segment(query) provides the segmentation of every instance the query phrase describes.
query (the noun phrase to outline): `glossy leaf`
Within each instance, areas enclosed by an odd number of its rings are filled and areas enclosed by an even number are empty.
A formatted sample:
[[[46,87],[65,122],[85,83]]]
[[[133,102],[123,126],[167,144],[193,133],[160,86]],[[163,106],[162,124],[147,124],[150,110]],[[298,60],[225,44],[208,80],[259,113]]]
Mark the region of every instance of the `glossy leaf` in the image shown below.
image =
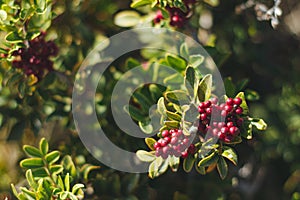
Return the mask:
[[[181,116],[178,114],[168,111],[166,111],[167,116],[170,120],[175,121],[176,121],[180,122],[181,120]]]
[[[49,176],[48,175],[48,174],[44,167],[39,167],[41,168],[32,169],[32,173],[35,178],[41,178]]]
[[[218,162],[219,156],[214,152],[209,155],[200,160],[198,164],[199,167],[208,167],[208,166],[216,164]]]
[[[154,151],[155,149],[153,145],[154,145],[155,142],[156,144],[156,140],[152,138],[145,138],[145,142],[150,149],[150,150]]]
[[[257,128],[259,130],[266,130],[267,126],[267,125],[264,121],[263,119],[256,118],[252,118],[254,119],[251,119],[251,124]]]
[[[190,102],[190,100],[186,92],[185,92],[181,90],[173,90],[175,91],[170,91],[165,93],[165,97],[167,100],[167,101],[180,105],[189,104]]]
[[[51,165],[49,168],[49,169],[51,173],[51,174],[55,174],[56,175],[62,172],[64,169],[62,165]]]
[[[203,102],[209,99],[211,95],[212,81],[212,75],[208,74],[209,75],[204,76],[200,82],[199,81],[198,91],[197,89],[198,93],[197,91],[198,96],[198,100],[201,102]]]
[[[187,67],[186,71],[185,72],[185,76],[184,83],[186,88],[190,95],[191,96],[193,97],[194,95],[195,79],[195,71],[193,67]]]
[[[170,167],[173,172],[176,172],[178,170],[180,159],[179,157],[171,156],[170,155],[168,159],[169,165]]]
[[[236,97],[240,97],[242,100],[242,102],[240,106],[241,108],[242,106],[243,112],[244,115],[248,115],[249,114],[249,110],[247,105],[245,97],[244,92],[239,92],[236,96]]]
[[[153,160],[149,166],[149,171],[148,169],[149,173],[148,174],[151,179],[152,177],[152,179],[160,175],[159,170],[159,169],[163,163],[165,161],[161,158],[163,157],[156,157],[155,160]]]
[[[26,178],[29,185],[31,187],[35,190],[36,190],[38,186],[34,179],[33,175],[31,170],[30,169],[26,171]]]
[[[100,168],[100,166],[97,166],[89,164],[87,164],[83,165],[80,169],[80,171],[83,175],[84,180],[88,180],[88,176],[92,170],[96,170]]]
[[[44,156],[45,155],[48,153],[49,147],[48,143],[45,138],[42,138],[39,145],[40,149],[40,150]]]
[[[6,35],[5,40],[11,43],[18,43],[23,41],[23,38],[20,36],[19,35],[17,32],[11,32]]]
[[[225,179],[228,173],[228,166],[225,160],[221,155],[220,157],[217,164],[217,169],[222,180]]]
[[[37,157],[41,158],[42,156],[42,152],[41,154],[40,150],[35,147],[29,145],[25,145],[24,144],[23,149],[28,156],[33,157]]]
[[[136,154],[139,159],[140,160],[144,162],[151,162],[155,160],[156,158],[157,157],[153,154],[155,153],[151,153],[143,150],[138,150],[136,153]]]
[[[183,164],[183,168],[185,172],[190,172],[192,169],[194,165],[195,160],[196,160],[193,156],[189,155],[188,157],[184,159]]]
[[[166,121],[165,120],[164,125],[171,129],[174,128],[179,128],[180,124],[180,122],[176,121]]]
[[[137,8],[143,6],[148,5],[153,3],[153,0],[134,0],[131,4],[130,6],[133,8]]]
[[[46,160],[48,164],[50,164],[54,163],[59,160],[60,156],[60,152],[58,151],[53,151],[49,153],[45,156],[45,160]]]
[[[182,58],[180,58],[180,57],[173,54],[171,54],[167,53],[165,57],[166,60],[169,66],[177,70],[181,71],[185,69],[187,65],[186,61]]]
[[[36,168],[43,167],[44,165],[44,163],[42,159],[40,158],[28,158],[26,159],[25,159],[20,162],[20,166],[24,168]]]
[[[77,193],[79,189],[81,189],[85,187],[84,184],[78,183],[76,184],[72,187],[72,193],[75,194]]]
[[[180,47],[180,55],[184,58],[188,58],[189,54],[189,52],[188,47],[186,43],[183,43]]]
[[[234,165],[237,165],[238,161],[237,155],[233,148],[226,146],[224,146],[223,149],[224,149],[222,153],[222,156],[226,158],[231,161]]]
[[[139,126],[143,132],[147,134],[151,134],[153,131],[153,127],[151,123],[149,122],[147,123],[140,121],[138,122]]]
[[[204,60],[204,56],[203,56],[199,54],[197,55],[191,55],[189,58],[189,64],[195,68],[199,67],[203,62]]]

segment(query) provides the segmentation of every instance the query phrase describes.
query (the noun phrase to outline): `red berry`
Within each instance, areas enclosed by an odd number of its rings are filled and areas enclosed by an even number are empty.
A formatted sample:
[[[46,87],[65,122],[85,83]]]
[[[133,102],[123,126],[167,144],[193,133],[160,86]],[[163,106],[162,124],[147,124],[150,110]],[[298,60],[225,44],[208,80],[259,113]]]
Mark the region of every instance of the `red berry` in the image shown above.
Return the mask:
[[[218,103],[218,99],[214,97],[214,98],[211,99],[212,104],[214,104],[214,105]]]
[[[188,151],[187,149],[188,154],[194,154],[196,150],[196,148],[194,144],[191,144],[188,149]]]
[[[238,133],[239,129],[237,127],[233,126],[229,128],[229,133],[232,135],[236,135]]]
[[[204,102],[202,102],[199,104],[199,108],[205,109],[206,108]]]
[[[155,142],[153,146],[155,150],[156,149],[158,148],[161,147],[160,144],[161,143]]]
[[[170,137],[166,137],[165,136],[164,141],[166,141],[167,144],[170,143],[171,139]]]
[[[239,106],[242,102],[242,99],[239,97],[238,97],[233,100],[235,105]]]
[[[226,104],[232,106],[233,106],[234,102],[235,101],[231,98],[229,98],[226,100]]]
[[[212,112],[212,108],[208,107],[210,108],[206,108],[206,110],[205,110],[208,115],[209,113],[209,116]]]
[[[229,131],[228,127],[222,127],[221,130],[222,135],[223,134],[227,134],[228,130]]]
[[[188,156],[188,152],[186,151],[184,152],[182,152],[181,155],[182,158],[187,158]]]
[[[227,122],[226,126],[229,128],[234,126],[233,122]]]
[[[211,106],[211,101],[208,101],[204,102],[205,109],[206,108],[207,108]]]
[[[202,113],[200,116],[201,121],[202,120],[206,120],[207,118],[207,114],[206,113]]]
[[[221,116],[226,117],[227,115],[227,111],[223,110],[221,112]]]
[[[162,137],[166,137],[170,135],[170,134],[168,130],[164,130],[162,133]]]
[[[173,144],[173,145],[178,143],[178,138],[176,137],[172,137],[170,143]]]
[[[236,108],[235,113],[239,115],[241,115],[243,113],[243,109],[241,107],[237,107],[239,108]]]
[[[228,113],[232,111],[233,107],[230,105],[225,105],[224,109],[226,109],[224,110],[228,112]]]

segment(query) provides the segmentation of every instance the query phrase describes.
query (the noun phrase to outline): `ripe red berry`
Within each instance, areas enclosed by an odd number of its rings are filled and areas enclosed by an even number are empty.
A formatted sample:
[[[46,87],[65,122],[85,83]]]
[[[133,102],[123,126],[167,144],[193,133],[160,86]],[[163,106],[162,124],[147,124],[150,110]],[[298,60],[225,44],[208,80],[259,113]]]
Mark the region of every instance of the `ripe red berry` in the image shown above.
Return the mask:
[[[243,113],[243,109],[241,107],[237,107],[235,111],[235,112],[237,115],[241,115]]]
[[[233,122],[227,122],[226,126],[229,128],[234,126]]]
[[[166,137],[170,135],[170,134],[168,130],[164,130],[162,133],[162,137]]]
[[[229,98],[226,100],[226,104],[232,106],[233,106],[234,102],[235,101],[231,98]]]
[[[187,149],[188,154],[194,154],[196,150],[196,148],[194,144],[191,144],[188,149],[188,151]]]
[[[228,127],[222,127],[221,130],[222,135],[223,134],[227,134],[228,130],[229,131]]]
[[[211,99],[211,103],[214,105],[218,103],[218,99],[214,97],[214,98]]]
[[[236,135],[238,133],[239,129],[237,127],[233,126],[229,128],[229,133],[232,135]]]
[[[186,151],[184,152],[182,152],[181,155],[182,158],[187,158],[188,156],[188,152]]]
[[[233,107],[230,105],[225,105],[224,110],[228,113],[232,111]]]
[[[212,112],[212,108],[210,107],[205,109],[206,113],[210,115]]]
[[[233,99],[235,105],[239,106],[242,102],[242,99],[239,97],[235,98],[234,97],[234,101]]]
[[[207,108],[211,106],[211,101],[208,101],[204,102],[205,109],[206,108]]]
[[[164,141],[166,141],[167,144],[170,143],[171,139],[170,137],[166,137],[165,136]]]
[[[173,145],[178,143],[178,138],[176,137],[172,137],[170,143],[173,144]]]
[[[161,143],[155,142],[153,146],[155,150],[156,149],[158,148],[161,147],[160,144]]]
[[[207,118],[207,114],[206,113],[202,113],[200,116],[201,121],[202,120],[206,120]]]

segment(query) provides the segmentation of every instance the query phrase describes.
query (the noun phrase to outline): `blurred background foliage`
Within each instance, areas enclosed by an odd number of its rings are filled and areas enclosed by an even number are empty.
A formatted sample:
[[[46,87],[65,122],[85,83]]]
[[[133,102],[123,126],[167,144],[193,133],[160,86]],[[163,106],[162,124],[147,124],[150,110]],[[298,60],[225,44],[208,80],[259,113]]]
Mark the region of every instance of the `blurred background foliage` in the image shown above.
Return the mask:
[[[36,145],[41,137],[48,138],[52,149],[57,149],[72,156],[77,163],[87,162],[101,166],[101,169],[91,173],[86,192],[88,199],[173,199],[177,200],[194,199],[300,199],[300,158],[298,153],[300,149],[300,32],[299,23],[300,3],[296,0],[283,1],[280,6],[284,12],[275,31],[268,21],[258,21],[254,9],[246,9],[238,15],[235,11],[237,6],[245,1],[221,0],[215,5],[211,3],[201,4],[191,23],[193,28],[187,27],[180,30],[198,40],[205,46],[218,65],[223,77],[231,76],[234,83],[249,78],[248,87],[257,91],[260,95],[260,99],[249,103],[251,114],[265,119],[269,126],[265,134],[255,134],[253,139],[238,147],[239,163],[237,167],[230,165],[229,176],[222,182],[216,173],[201,176],[194,172],[187,174],[181,168],[178,173],[169,172],[153,181],[144,174],[128,174],[112,170],[95,160],[85,149],[75,131],[71,113],[71,99],[74,76],[82,61],[92,48],[105,38],[125,30],[114,24],[114,17],[118,12],[130,9],[130,1],[76,0],[52,1],[53,10],[52,23],[47,32],[48,39],[54,40],[60,50],[54,62],[55,71],[49,72],[34,88],[34,93],[21,99],[15,84],[9,85],[3,83],[0,87],[0,198],[11,197],[9,185],[13,182],[22,185],[24,181],[24,173],[17,164],[24,156],[21,150],[23,144]],[[119,74],[126,70],[125,60],[127,55],[114,62],[112,67],[105,74],[106,88],[98,88],[97,105],[100,123],[104,126],[105,132],[111,133],[110,138],[124,148],[134,151],[138,149],[146,148],[143,140],[134,139],[123,134],[116,126],[108,109],[110,93]],[[0,70],[0,79],[5,83],[7,79],[8,63],[2,60]],[[273,1],[263,0],[268,5],[272,5]],[[2,42],[5,36],[4,32],[0,32]]]

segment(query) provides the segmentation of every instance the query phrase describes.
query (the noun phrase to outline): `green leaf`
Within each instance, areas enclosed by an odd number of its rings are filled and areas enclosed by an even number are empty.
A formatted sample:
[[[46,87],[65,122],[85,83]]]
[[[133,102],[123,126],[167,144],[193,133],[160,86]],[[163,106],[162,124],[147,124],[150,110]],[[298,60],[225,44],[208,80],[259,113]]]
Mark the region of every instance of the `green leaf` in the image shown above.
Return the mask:
[[[167,101],[180,105],[188,104],[192,101],[189,98],[189,97],[186,92],[185,92],[181,90],[175,90],[173,91],[169,91],[164,94],[166,95],[164,95],[167,100]]]
[[[36,200],[35,196],[36,196],[34,192],[29,190],[28,189],[24,187],[20,187],[20,189],[23,193],[26,198],[26,200]]]
[[[211,95],[212,81],[212,75],[208,74],[209,75],[204,76],[201,80],[198,86],[197,95],[198,93],[198,100],[201,102],[203,102],[209,99]]]
[[[153,145],[154,145],[155,142],[156,144],[156,140],[152,138],[145,138],[145,142],[150,149],[154,151],[155,149]]]
[[[172,121],[176,121],[180,122],[181,120],[181,116],[175,113],[168,111],[166,111],[167,117]]]
[[[186,43],[183,43],[180,47],[180,55],[184,58],[188,58],[189,56],[189,52],[188,47]]]
[[[168,163],[167,164],[169,163],[165,162],[164,161],[162,157],[156,157],[149,166],[149,171],[148,169],[149,173],[148,174],[151,179],[152,177],[152,179],[160,175],[161,170],[160,170],[163,163]],[[164,170],[166,168],[164,165],[163,170]]]
[[[241,136],[247,139],[252,139],[252,127],[253,127],[250,120],[248,118],[244,118],[244,120],[241,130]]]
[[[60,152],[58,151],[53,151],[49,153],[45,156],[45,158],[48,164],[52,164],[56,162],[58,159],[59,161],[60,156]]]
[[[72,193],[75,194],[77,193],[79,189],[81,189],[85,187],[84,184],[78,183],[76,184],[72,187]]]
[[[36,178],[43,178],[48,176],[48,174],[45,168],[43,167],[39,167],[41,168],[32,169],[32,173],[35,179]]]
[[[173,156],[169,156],[168,161],[169,163],[169,167],[170,165],[172,171],[175,172],[177,171],[179,166],[180,160],[180,158],[178,157]]]
[[[182,58],[181,58],[178,56],[171,54],[167,53],[165,57],[166,60],[168,65],[173,68],[179,71],[184,71],[187,66],[187,62]]]
[[[66,175],[64,180],[65,188],[66,191],[70,191],[70,177],[68,172],[67,175]]]
[[[99,167],[101,166],[97,166],[89,164],[86,164],[82,166],[80,170],[83,175],[84,180],[88,181],[86,180],[88,180],[88,176],[91,171],[94,170],[101,168]]]
[[[153,0],[135,0],[131,3],[130,7],[135,8],[137,8],[143,6],[148,5],[153,3]]]
[[[204,56],[203,56],[199,54],[197,55],[193,55],[189,56],[189,63],[192,67],[196,68],[200,66],[203,62],[204,60]]]
[[[243,112],[244,115],[248,115],[249,114],[249,110],[247,105],[245,97],[244,92],[239,92],[236,96],[236,97],[240,97],[242,100],[242,102],[240,106],[241,108],[242,106]]]
[[[234,165],[237,165],[238,161],[236,152],[232,148],[227,146],[223,146],[223,149],[222,156],[226,158],[231,161]]]
[[[39,145],[40,149],[40,150],[44,156],[45,155],[48,153],[48,149],[49,147],[48,143],[45,138],[42,138],[40,141]]]
[[[66,191],[62,191],[64,192],[61,192],[59,197],[60,197],[61,200],[66,200],[68,198],[69,194],[70,193]]]
[[[64,184],[64,183],[60,175],[59,175],[57,179],[57,185],[62,189],[60,190],[64,191],[64,187],[65,189]]]
[[[40,158],[28,158],[26,159],[25,159],[20,162],[20,166],[24,168],[36,168],[43,167],[44,165],[44,163],[42,159]]]
[[[196,171],[200,174],[205,175],[206,173],[205,167],[202,167],[198,166],[198,165],[195,161],[195,167]]]
[[[149,90],[151,94],[152,100],[155,102],[162,96],[163,92],[156,84],[150,84],[149,89]]]
[[[140,17],[139,13],[138,13],[134,11],[130,10],[131,11],[122,11],[116,14],[116,15],[114,19],[114,23],[118,26],[123,27],[132,27],[136,25],[140,22]]]
[[[42,156],[42,154],[39,149],[36,148],[32,146],[28,145],[24,145],[23,148],[24,151],[28,156],[33,157],[37,157],[41,158]]]
[[[23,41],[23,38],[20,36],[19,35],[17,32],[12,32],[8,33],[5,37],[5,39],[7,42],[14,43],[18,43]]]
[[[198,166],[201,167],[207,167],[214,164],[218,162],[219,156],[214,152],[212,153],[206,157],[205,157],[199,161]]]
[[[180,124],[180,122],[176,121],[166,121],[165,120],[164,125],[171,129],[174,128],[179,128]]]
[[[193,156],[189,155],[188,157],[184,159],[183,164],[183,168],[185,172],[189,172],[191,171],[195,161],[196,160]]]
[[[232,78],[230,77],[228,77],[224,79],[224,83],[226,94],[227,96],[233,98],[235,96],[236,92],[236,88],[232,81]]]
[[[15,197],[18,197],[19,195],[14,185],[15,184],[11,184],[11,189]]]
[[[164,102],[164,97],[162,97],[158,100],[157,104],[157,108],[158,112],[162,115],[167,115],[165,113],[167,109],[166,108]]]
[[[64,169],[62,165],[53,165],[49,167],[49,169],[51,173],[51,174],[55,174],[56,175],[62,172]]]
[[[29,185],[31,187],[35,190],[36,190],[38,186],[34,179],[33,175],[31,170],[30,169],[26,171],[26,178]]]
[[[140,121],[138,122],[139,126],[143,132],[147,134],[151,134],[153,131],[153,127],[151,123],[149,122],[147,123],[145,122]]]
[[[264,121],[263,119],[256,118],[252,118],[251,120],[251,124],[257,128],[259,130],[265,130],[267,129],[267,125]]]
[[[194,68],[189,66],[189,68],[188,66],[185,72],[185,76],[184,83],[187,90],[190,95],[190,96],[194,97],[194,93],[195,81],[196,80],[195,76],[195,72]]]
[[[228,173],[228,166],[225,160],[221,155],[217,164],[217,169],[222,180],[224,180],[226,177]]]
[[[142,150],[138,150],[136,153],[136,154],[139,159],[140,160],[144,162],[151,162],[155,160],[156,159],[156,155],[155,157],[154,153],[149,152]]]
[[[147,96],[146,96],[140,92],[134,92],[134,94],[132,95],[137,101],[141,106],[144,111],[148,111],[149,109],[152,105],[152,103]]]

